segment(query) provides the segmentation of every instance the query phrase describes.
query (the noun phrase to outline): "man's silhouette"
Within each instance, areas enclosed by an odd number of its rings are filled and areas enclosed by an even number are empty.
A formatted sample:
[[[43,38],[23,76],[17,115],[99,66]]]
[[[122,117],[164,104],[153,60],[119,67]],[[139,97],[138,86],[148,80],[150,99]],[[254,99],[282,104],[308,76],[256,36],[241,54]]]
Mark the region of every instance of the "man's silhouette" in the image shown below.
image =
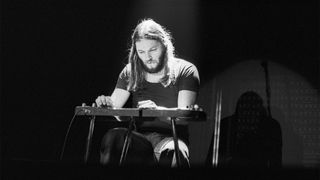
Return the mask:
[[[241,95],[237,102],[235,113],[232,115],[221,119],[218,158],[218,167],[251,167],[258,168],[281,167],[281,153],[282,141],[280,124],[274,119],[268,116],[266,109],[263,105],[263,100],[258,94],[252,91],[247,91]],[[207,165],[211,166],[213,151],[212,153],[213,137],[212,139],[207,158]]]

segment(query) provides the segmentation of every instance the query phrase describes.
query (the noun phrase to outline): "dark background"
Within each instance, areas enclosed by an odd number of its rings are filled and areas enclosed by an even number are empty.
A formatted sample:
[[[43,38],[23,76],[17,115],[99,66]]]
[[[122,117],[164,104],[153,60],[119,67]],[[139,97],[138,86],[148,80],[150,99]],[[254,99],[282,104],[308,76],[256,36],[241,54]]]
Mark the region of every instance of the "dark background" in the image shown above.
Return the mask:
[[[197,66],[200,73],[202,85],[208,83],[218,74],[223,72],[236,63],[252,59],[268,59],[285,67],[302,76],[319,95],[320,77],[319,48],[318,44],[319,34],[319,5],[316,0],[305,3],[280,2],[265,1],[246,3],[233,3],[201,1],[157,1],[153,0],[143,1],[122,0],[118,1],[61,1],[43,0],[39,1],[11,0],[2,2],[1,51],[1,152],[4,160],[24,159],[35,160],[59,160],[65,134],[74,112],[74,107],[83,103],[91,104],[99,94],[111,94],[119,73],[127,61],[128,50],[132,31],[141,18],[152,18],[167,28],[172,33],[178,57],[189,60]],[[81,139],[86,137],[88,125],[84,119],[82,126],[78,121],[74,126],[70,136],[77,138],[78,152],[75,148],[75,154],[82,154]],[[102,133],[107,125],[102,122],[97,131]],[[208,95],[202,94],[203,98]]]

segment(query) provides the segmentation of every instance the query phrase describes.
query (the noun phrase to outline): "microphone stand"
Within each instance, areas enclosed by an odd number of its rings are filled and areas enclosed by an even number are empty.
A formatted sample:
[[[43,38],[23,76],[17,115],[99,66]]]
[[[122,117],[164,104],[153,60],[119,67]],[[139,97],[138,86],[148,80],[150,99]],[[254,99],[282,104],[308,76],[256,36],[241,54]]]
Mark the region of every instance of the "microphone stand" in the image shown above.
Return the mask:
[[[268,117],[272,118],[271,117],[270,101],[270,83],[269,76],[268,67],[268,63],[267,61],[263,61],[262,63],[261,61],[261,65],[264,69],[265,73],[266,84],[266,88],[267,104],[267,109]]]

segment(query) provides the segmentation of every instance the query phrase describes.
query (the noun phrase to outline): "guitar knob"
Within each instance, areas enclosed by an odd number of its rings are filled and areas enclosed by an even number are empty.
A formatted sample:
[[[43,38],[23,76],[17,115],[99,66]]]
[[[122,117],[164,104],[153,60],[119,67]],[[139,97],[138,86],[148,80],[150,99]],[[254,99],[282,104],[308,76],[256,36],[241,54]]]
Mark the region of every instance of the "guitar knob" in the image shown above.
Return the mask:
[[[194,106],[195,111],[196,110],[200,109],[199,108],[199,107],[196,103]]]
[[[92,107],[96,107],[96,104],[94,103],[92,103]]]

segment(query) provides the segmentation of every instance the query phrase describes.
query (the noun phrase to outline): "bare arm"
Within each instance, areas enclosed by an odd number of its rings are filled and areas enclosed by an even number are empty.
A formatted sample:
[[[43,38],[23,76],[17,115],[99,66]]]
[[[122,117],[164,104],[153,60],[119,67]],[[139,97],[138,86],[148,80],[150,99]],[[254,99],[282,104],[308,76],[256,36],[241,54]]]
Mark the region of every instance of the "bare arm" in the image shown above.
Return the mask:
[[[102,95],[98,97],[97,98],[95,101],[98,107],[105,106],[111,107],[114,108],[120,108],[124,106],[124,105],[127,101],[130,95],[131,94],[127,91],[116,87],[111,96],[108,96]]]
[[[103,95],[99,96],[95,101],[98,107],[105,106],[113,108],[120,108],[124,106],[124,105],[127,101],[130,95],[131,94],[127,91],[116,87],[111,96],[107,96]],[[121,119],[119,116],[115,116],[115,118],[119,121],[121,121]]]
[[[194,105],[196,100],[197,94],[196,92],[187,90],[180,90],[178,94],[178,107],[170,108],[163,107],[161,106],[157,106],[153,101],[149,100],[142,101],[138,102],[138,107],[141,108],[161,109],[170,109],[185,108],[188,106]],[[170,119],[164,117],[162,118],[158,118],[161,120],[166,121]],[[183,124],[186,122],[180,119],[179,124]]]
[[[115,88],[115,89],[112,94],[111,97],[112,102],[114,103],[114,107],[117,108],[122,108],[127,101],[130,95],[130,94],[131,93],[126,90],[118,88]]]
[[[193,91],[187,90],[181,90],[180,92],[179,90],[178,97],[178,108],[186,108],[188,105],[190,108],[190,105],[194,105],[196,101],[197,93]]]
[[[178,108],[183,108],[190,107],[190,106],[195,104],[197,95],[197,93],[193,91],[187,90],[181,90],[180,92],[179,90],[178,97]],[[183,124],[188,123],[182,119],[178,119],[180,120],[176,122],[179,124]]]
[[[149,100],[139,101],[138,103],[138,107],[141,108],[161,109],[169,109],[186,108],[188,105],[190,108],[190,105],[194,105],[194,104],[196,100],[197,93],[193,91],[185,90],[180,90],[178,94],[178,103],[177,101],[178,106],[173,108],[168,108],[160,106],[157,106],[153,101]]]

